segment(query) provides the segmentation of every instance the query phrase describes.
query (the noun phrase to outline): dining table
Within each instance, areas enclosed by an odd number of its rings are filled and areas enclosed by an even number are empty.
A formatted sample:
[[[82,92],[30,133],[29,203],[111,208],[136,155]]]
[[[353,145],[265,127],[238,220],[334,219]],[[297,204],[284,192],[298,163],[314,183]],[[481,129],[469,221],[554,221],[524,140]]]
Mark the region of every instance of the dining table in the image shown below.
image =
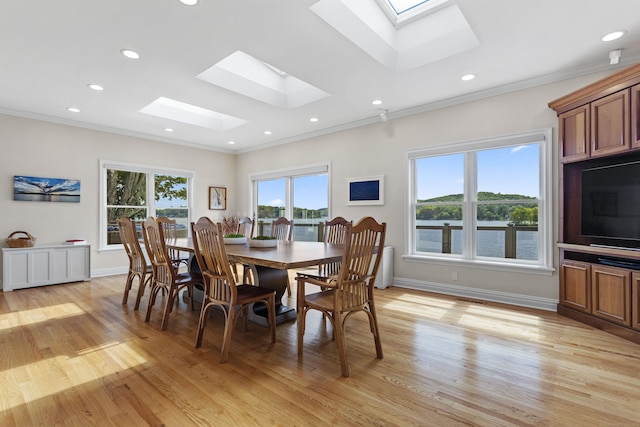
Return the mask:
[[[251,247],[249,243],[237,244],[225,244],[225,250],[230,261],[250,266],[254,279],[254,285],[274,290],[276,294],[276,320],[277,324],[296,318],[296,309],[282,304],[282,298],[287,289],[288,277],[288,270],[292,269],[305,268],[327,263],[341,261],[344,251],[344,246],[322,242],[296,241],[278,241],[276,247]],[[253,306],[249,312],[249,320],[268,326],[266,308],[262,304]],[[167,246],[180,251],[194,253],[192,238],[187,239],[180,239]],[[193,256],[188,267],[193,271],[200,271],[196,261]]]

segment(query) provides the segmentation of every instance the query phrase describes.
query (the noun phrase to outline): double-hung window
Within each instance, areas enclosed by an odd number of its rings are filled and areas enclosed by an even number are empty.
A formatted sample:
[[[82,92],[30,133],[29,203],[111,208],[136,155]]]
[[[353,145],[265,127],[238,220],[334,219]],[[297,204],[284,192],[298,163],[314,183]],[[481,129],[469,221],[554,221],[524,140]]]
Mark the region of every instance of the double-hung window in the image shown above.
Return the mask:
[[[194,172],[173,169],[114,162],[101,161],[100,169],[101,175],[100,249],[121,248],[120,238],[117,221],[122,217],[127,217],[138,223],[145,220],[148,216],[158,217],[163,216],[176,220],[178,229],[178,237],[187,237],[189,228],[192,196],[192,183],[194,176]]]
[[[409,258],[435,261],[501,265],[506,269],[528,269],[548,272],[552,267],[551,160],[551,130],[543,130],[451,145],[416,149],[407,152],[407,160],[409,198],[406,237],[406,253]]]
[[[329,213],[329,164],[323,163],[276,171],[259,173],[250,176],[252,187],[252,202],[253,210],[256,215],[256,234],[261,233],[269,235],[271,222],[280,217],[294,220],[293,240],[304,241],[318,241],[318,224],[327,220]]]

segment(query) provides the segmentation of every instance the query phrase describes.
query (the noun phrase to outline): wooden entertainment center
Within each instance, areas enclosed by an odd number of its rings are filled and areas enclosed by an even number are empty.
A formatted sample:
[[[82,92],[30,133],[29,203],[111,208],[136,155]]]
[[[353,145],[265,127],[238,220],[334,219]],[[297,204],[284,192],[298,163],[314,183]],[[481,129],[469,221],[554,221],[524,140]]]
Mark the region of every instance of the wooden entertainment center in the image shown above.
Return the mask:
[[[640,344],[640,250],[640,241],[624,239],[604,239],[582,235],[581,221],[582,185],[582,173],[587,169],[617,165],[640,161],[640,64],[626,69],[549,103],[549,107],[558,112],[559,172],[559,225],[560,289],[558,313],[633,341]],[[616,260],[617,266],[607,265],[606,260]]]

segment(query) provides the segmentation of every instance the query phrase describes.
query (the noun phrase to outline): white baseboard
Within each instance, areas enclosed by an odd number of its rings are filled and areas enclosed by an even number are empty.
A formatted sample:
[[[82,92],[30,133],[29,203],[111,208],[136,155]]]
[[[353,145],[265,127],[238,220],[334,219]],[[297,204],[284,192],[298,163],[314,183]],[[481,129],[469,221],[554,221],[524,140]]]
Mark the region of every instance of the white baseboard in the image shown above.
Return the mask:
[[[101,269],[92,269],[91,272],[91,277],[102,277],[123,274],[127,274],[128,272],[128,266],[124,266],[126,267],[117,267]]]
[[[468,287],[437,283],[405,278],[393,277],[393,286],[415,290],[419,290],[443,294],[494,302],[555,312],[558,300],[519,294],[502,292]]]

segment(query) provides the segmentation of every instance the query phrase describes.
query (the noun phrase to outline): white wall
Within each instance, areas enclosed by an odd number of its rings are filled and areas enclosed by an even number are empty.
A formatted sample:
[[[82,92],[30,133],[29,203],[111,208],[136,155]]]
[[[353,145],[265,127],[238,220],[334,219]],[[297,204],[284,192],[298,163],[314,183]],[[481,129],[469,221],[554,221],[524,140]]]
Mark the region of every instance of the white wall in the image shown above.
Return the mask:
[[[407,149],[461,142],[544,128],[553,128],[554,144],[553,189],[557,189],[557,118],[555,112],[547,107],[549,102],[603,77],[599,74],[496,96],[490,98],[317,137],[299,142],[241,154],[237,160],[238,210],[250,211],[248,174],[261,171],[282,169],[306,162],[311,163],[325,161],[331,161],[331,216],[341,216],[356,220],[368,214],[388,223],[387,244],[394,246],[394,285],[442,292],[553,310],[558,299],[559,280],[557,272],[552,275],[525,274],[403,260],[404,240],[405,153]],[[385,175],[385,206],[346,206],[347,177]],[[553,241],[557,242],[557,220],[555,220]],[[458,281],[451,280],[454,269],[458,274]],[[554,244],[553,253],[557,269],[557,251]],[[557,218],[557,206],[554,206],[554,218]],[[557,192],[552,200],[556,204]]]
[[[192,221],[204,215],[215,219],[225,212],[233,212],[236,191],[235,174],[235,156],[103,132],[4,115],[0,115],[0,139],[3,153],[0,157],[0,239],[0,244],[5,247],[4,238],[14,231],[23,230],[35,235],[38,244],[58,243],[70,238],[83,238],[92,243],[91,268],[93,276],[127,271],[128,262],[124,251],[98,253],[99,221],[99,163],[100,159],[175,168],[195,171],[195,201]],[[13,200],[13,175],[77,179],[81,181],[81,203],[29,202]],[[228,190],[228,211],[208,211],[208,187],[214,185],[226,186]]]

